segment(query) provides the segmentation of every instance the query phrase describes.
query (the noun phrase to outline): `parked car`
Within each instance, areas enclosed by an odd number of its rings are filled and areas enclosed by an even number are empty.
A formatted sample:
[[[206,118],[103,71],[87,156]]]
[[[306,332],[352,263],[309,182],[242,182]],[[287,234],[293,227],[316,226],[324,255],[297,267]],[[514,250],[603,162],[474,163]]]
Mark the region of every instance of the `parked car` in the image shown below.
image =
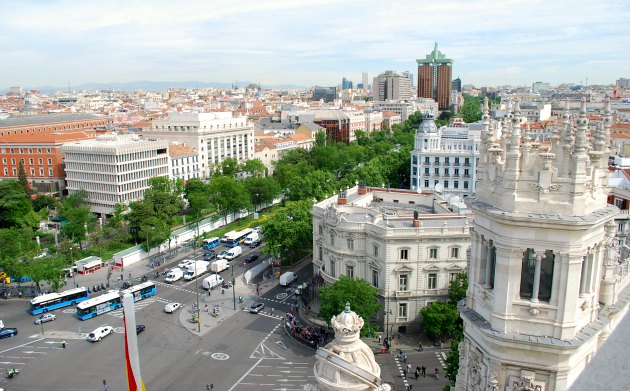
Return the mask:
[[[225,251],[222,251],[218,254],[217,259],[223,259],[227,254],[228,256],[228,251],[224,250]]]
[[[136,326],[136,333],[139,334],[145,330],[146,329],[145,325],[141,325],[141,324]]]
[[[17,328],[4,328],[0,330],[0,339],[4,338],[8,338],[14,336],[18,334],[18,332]]]
[[[34,323],[39,325],[39,324],[48,322],[53,321],[56,319],[56,315],[49,313],[45,314],[44,314],[38,317],[34,320]]]
[[[167,313],[173,313],[178,309],[182,307],[182,304],[177,302],[173,302],[165,305],[164,311]]]
[[[217,258],[217,256],[216,252],[212,252],[208,253],[204,253],[204,260],[207,261],[211,261]]]
[[[223,288],[227,289],[232,288],[233,285],[231,281],[226,281],[222,284],[222,288]]]
[[[250,313],[258,314],[260,310],[262,310],[265,306],[265,304],[260,302],[257,302],[250,307],[249,310]]]
[[[245,262],[246,264],[251,263],[255,261],[259,258],[259,255],[251,254],[253,255],[250,255],[245,258]]]
[[[184,260],[182,260],[177,266],[182,269],[187,269],[188,266],[192,264],[194,264],[194,260],[186,259]]]
[[[96,329],[92,332],[88,334],[87,340],[93,342],[97,342],[101,340],[103,338],[109,335],[113,332],[113,327],[109,326],[101,326]]]

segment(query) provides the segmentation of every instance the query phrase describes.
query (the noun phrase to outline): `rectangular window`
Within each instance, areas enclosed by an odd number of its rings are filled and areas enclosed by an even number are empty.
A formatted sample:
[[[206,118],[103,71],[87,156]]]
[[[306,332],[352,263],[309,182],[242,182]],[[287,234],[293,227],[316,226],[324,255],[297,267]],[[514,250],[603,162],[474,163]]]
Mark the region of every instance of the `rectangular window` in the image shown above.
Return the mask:
[[[445,161],[446,165],[449,165],[450,163],[450,159],[449,157],[445,157]]]
[[[429,169],[429,167],[425,167],[424,172],[425,175],[429,175],[430,174]]]
[[[436,248],[433,248],[429,249],[429,258],[432,259],[437,259],[438,257],[438,249]]]
[[[372,270],[372,284],[373,286],[378,288],[379,286],[379,274],[377,270]]]
[[[39,176],[42,177],[44,176],[44,170],[43,168],[39,168]]]
[[[444,175],[447,176],[451,173],[450,172],[449,168],[445,168],[444,171]]]
[[[424,183],[424,187],[427,188],[431,185],[429,185],[429,180],[425,180]]]
[[[319,235],[323,235],[323,226],[321,225],[319,225]]]
[[[454,282],[456,280],[458,273],[451,272],[450,274],[449,272],[449,284]]]
[[[330,242],[333,247],[335,244],[335,238],[333,233],[330,233]]]
[[[53,168],[49,168],[49,176],[52,177],[54,175]]]
[[[403,260],[408,260],[408,256],[409,250],[407,249],[401,249],[400,252],[400,259]]]
[[[468,189],[468,181],[464,181],[463,185],[464,183],[464,189]]]
[[[407,318],[407,303],[399,303],[398,306],[398,317],[401,318]]]
[[[29,159],[29,164],[32,166],[34,163],[34,159],[32,158]]]
[[[38,159],[38,164],[41,165],[43,165],[43,159],[41,158]]]
[[[373,246],[373,255],[374,257],[378,257],[379,255],[379,246],[375,244]]]
[[[439,157],[435,157],[434,160],[434,161],[436,164],[440,163],[440,159]]]
[[[459,187],[459,183],[458,181],[454,181],[453,187],[456,189],[460,188]]]
[[[623,207],[623,200],[621,199],[615,199],[615,206],[619,208],[620,209],[624,208]]]
[[[451,249],[451,258],[459,258],[459,248],[455,247]]]
[[[319,258],[318,258],[321,263],[323,260],[323,250],[322,246],[318,246],[318,252]]]
[[[455,169],[454,170],[454,175],[457,176],[460,174],[459,169],[457,168]]]
[[[430,157],[425,157],[425,162],[426,164],[430,164]]]
[[[398,290],[401,291],[406,291],[408,288],[408,276],[405,274],[403,274],[399,276],[399,283]]]
[[[347,244],[348,250],[352,251],[353,249],[354,251],[354,240],[352,239],[347,239]]]
[[[444,188],[449,188],[449,181],[444,181]]]
[[[331,260],[330,263],[330,274],[332,277],[336,277],[336,273],[335,269],[336,269],[335,261]]]
[[[52,165],[52,159],[50,158],[46,159],[48,160],[48,164],[51,165]]]
[[[434,171],[435,175],[439,175],[440,173],[439,168],[435,168]]]
[[[469,169],[465,169],[464,172],[464,176],[467,176],[465,177],[469,176]]]
[[[351,279],[355,278],[354,277],[354,267],[352,266],[346,266],[346,276]]]
[[[435,273],[429,273],[428,276],[428,289],[437,289],[437,274]]]

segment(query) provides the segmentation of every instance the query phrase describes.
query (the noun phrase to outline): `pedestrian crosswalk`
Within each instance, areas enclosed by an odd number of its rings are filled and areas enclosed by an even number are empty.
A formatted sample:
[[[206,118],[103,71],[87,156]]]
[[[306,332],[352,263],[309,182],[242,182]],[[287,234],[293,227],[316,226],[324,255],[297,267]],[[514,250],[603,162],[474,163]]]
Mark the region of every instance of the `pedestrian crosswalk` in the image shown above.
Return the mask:
[[[156,285],[162,286],[177,290],[184,292],[190,293],[192,294],[196,294],[196,292],[192,290],[190,290],[174,284],[167,284],[162,282],[156,281]]]
[[[138,311],[151,304],[155,302],[155,301],[159,301],[166,302],[162,299],[156,300],[156,298],[148,298],[134,303],[134,311]],[[118,318],[124,318],[123,309],[122,307],[118,309],[113,311],[108,312],[107,314]]]

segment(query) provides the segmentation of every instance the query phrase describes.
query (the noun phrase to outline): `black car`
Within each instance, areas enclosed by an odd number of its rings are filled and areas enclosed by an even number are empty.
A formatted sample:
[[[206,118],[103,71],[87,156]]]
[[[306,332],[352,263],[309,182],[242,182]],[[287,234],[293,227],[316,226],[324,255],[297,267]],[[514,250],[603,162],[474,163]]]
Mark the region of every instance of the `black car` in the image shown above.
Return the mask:
[[[259,258],[259,255],[255,255],[253,254],[246,257],[245,261],[246,265],[247,263],[251,263],[255,261]]]
[[[141,325],[141,324],[136,326],[136,333],[139,334],[144,331],[146,327],[144,327],[146,326],[145,325]]]
[[[251,243],[250,248],[255,248],[259,246],[260,246],[261,242],[260,240],[256,240]]]
[[[125,281],[121,286],[121,289],[127,289],[131,287],[132,286],[130,282]]]
[[[216,252],[212,252],[208,253],[204,253],[204,260],[206,261],[210,261],[216,259],[217,255]]]
[[[18,332],[17,328],[4,328],[0,330],[0,338],[7,338],[12,337],[18,334]]]

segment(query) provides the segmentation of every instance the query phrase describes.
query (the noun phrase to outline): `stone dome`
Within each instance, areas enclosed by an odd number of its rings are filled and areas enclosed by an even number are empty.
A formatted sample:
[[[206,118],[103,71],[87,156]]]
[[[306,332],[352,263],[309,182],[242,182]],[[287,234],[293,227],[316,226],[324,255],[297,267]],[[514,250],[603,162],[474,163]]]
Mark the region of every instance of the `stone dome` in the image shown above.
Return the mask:
[[[420,124],[418,128],[417,133],[425,134],[438,133],[437,125],[435,123],[433,114],[430,112],[426,112],[423,116],[423,120]]]

